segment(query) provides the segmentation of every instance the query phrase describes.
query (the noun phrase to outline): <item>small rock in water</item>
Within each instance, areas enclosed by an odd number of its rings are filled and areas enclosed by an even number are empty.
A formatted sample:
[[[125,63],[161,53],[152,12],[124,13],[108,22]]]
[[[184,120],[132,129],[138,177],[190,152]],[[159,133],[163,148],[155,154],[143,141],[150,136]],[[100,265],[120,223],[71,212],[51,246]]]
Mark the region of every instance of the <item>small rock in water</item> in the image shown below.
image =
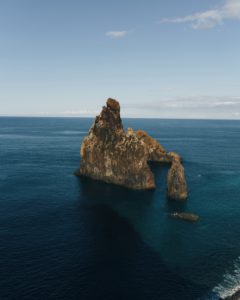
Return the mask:
[[[199,216],[195,214],[191,213],[181,212],[175,212],[170,214],[170,216],[173,218],[182,220],[192,222],[197,222],[199,220]]]

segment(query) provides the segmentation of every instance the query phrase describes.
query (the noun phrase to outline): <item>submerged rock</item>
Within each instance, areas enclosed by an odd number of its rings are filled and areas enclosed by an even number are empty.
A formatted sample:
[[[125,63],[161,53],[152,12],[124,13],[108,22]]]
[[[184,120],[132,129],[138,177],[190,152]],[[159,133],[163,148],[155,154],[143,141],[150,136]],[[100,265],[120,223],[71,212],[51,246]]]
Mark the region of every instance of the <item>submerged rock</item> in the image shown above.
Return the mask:
[[[191,213],[181,212],[175,212],[170,214],[170,216],[173,218],[182,220],[192,222],[197,222],[199,220],[199,216],[195,214]]]
[[[171,163],[172,165],[168,179],[168,188],[172,197],[170,198],[181,199],[187,196],[186,190],[180,186],[184,183],[186,185],[183,168],[181,165],[181,157],[177,154],[172,152],[168,153],[155,139],[151,137],[145,132],[141,130],[135,131],[130,128],[125,132],[123,128],[122,121],[120,115],[120,106],[118,100],[108,99],[99,116],[96,117],[95,121],[90,129],[88,134],[83,140],[80,153],[81,157],[81,162],[80,169],[74,173],[79,176],[87,176],[97,180],[101,180],[110,183],[112,183],[134,189],[151,189],[155,188],[155,183],[154,176],[148,164],[149,161],[165,163]],[[174,171],[177,166],[177,176],[174,175]],[[176,165],[176,160],[179,163]]]

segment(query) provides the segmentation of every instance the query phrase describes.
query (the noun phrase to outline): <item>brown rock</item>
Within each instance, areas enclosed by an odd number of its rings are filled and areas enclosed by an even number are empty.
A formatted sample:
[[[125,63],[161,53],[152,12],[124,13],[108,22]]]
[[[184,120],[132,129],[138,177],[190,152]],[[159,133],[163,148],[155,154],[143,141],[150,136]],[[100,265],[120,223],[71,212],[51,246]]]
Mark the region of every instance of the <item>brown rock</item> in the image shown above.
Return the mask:
[[[113,99],[108,99],[107,103],[107,107],[103,107],[101,114],[97,116],[94,123],[90,129],[88,135],[84,140],[81,146],[81,164],[79,174],[107,182],[116,184],[135,189],[151,189],[155,188],[155,184],[154,177],[147,162],[148,154],[147,146],[140,142],[140,141],[135,134],[127,134],[123,129],[122,122],[120,116],[120,107],[118,102]]]
[[[157,162],[169,163],[171,162],[171,158],[161,144],[158,143],[157,140],[148,135],[145,131],[141,130],[137,130],[135,134],[147,147],[148,148],[149,156],[148,160],[150,161]]]
[[[184,168],[181,163],[181,159],[179,155],[174,153],[171,153],[172,159],[172,164],[168,172],[167,181],[167,183],[168,197],[175,200],[184,200],[186,199],[188,195],[187,186],[185,178],[185,175]]]
[[[120,111],[120,105],[118,101],[114,99],[110,98],[107,100],[107,107],[111,108],[113,110]]]
[[[179,155],[173,152],[167,153],[165,149],[153,138],[149,136],[146,132],[139,130],[135,132],[133,129],[129,128],[127,132],[124,131],[120,115],[120,107],[119,102],[110,98],[107,101],[107,106],[104,106],[100,115],[96,117],[95,121],[89,131],[88,135],[84,139],[81,146],[81,163],[79,171],[74,173],[78,176],[87,176],[99,180],[124,186],[129,188],[138,189],[151,189],[155,188],[155,183],[154,176],[148,164],[149,161],[172,163],[169,175],[169,191],[177,190],[170,196],[183,199],[185,195],[180,187],[184,181],[184,171],[181,173],[181,159]],[[176,179],[173,175],[176,167],[175,161],[178,161],[177,168],[177,179],[180,184],[176,184]]]
[[[175,212],[170,214],[170,216],[173,218],[182,220],[192,222],[197,222],[199,220],[199,216],[195,214],[191,213],[181,212]]]

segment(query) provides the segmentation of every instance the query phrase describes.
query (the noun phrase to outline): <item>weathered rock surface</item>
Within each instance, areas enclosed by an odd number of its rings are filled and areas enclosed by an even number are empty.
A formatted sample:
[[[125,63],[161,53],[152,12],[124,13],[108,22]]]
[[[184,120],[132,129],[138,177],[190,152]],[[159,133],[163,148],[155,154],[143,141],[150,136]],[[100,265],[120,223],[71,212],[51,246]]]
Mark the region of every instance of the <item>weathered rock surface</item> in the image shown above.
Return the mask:
[[[170,216],[175,219],[178,219],[190,222],[197,222],[199,220],[199,216],[195,214],[191,213],[181,212],[173,212],[175,213],[171,213]]]
[[[147,146],[149,155],[148,157],[148,161],[158,162],[167,163],[171,163],[173,158],[170,152],[168,154],[161,144],[158,143],[155,139],[148,135],[145,131],[141,130],[137,130],[135,133],[138,138],[140,139],[143,144]]]
[[[168,172],[167,179],[167,183],[168,197],[172,199],[179,200],[185,200],[187,197],[188,193],[187,188],[187,184],[185,179],[185,175],[184,168],[181,163],[181,159],[179,155],[175,153],[171,152],[172,160],[172,164]]]
[[[154,176],[148,164],[149,161],[152,161],[172,164],[170,176],[168,176],[170,181],[168,188],[171,193],[168,195],[176,199],[183,199],[184,196],[187,197],[186,190],[186,182],[184,178],[184,171],[181,162],[180,156],[172,152],[168,153],[155,139],[151,137],[145,132],[141,130],[135,131],[130,128],[125,133],[120,116],[120,106],[117,100],[112,99],[108,99],[99,116],[96,117],[95,121],[90,129],[81,146],[81,163],[80,168],[75,175],[92,177],[94,179],[116,184],[135,189],[151,189],[155,188],[155,183]],[[181,184],[185,184],[182,189]],[[178,176],[174,175],[176,171]]]
[[[148,148],[136,135],[133,131],[125,133],[120,116],[120,105],[116,100],[108,99],[107,106],[103,107],[101,114],[97,116],[94,123],[90,129],[88,135],[84,140],[81,146],[81,158],[80,175],[88,176],[95,179],[124,186],[135,189],[151,189],[155,188],[155,183],[154,176],[147,162],[148,154]]]

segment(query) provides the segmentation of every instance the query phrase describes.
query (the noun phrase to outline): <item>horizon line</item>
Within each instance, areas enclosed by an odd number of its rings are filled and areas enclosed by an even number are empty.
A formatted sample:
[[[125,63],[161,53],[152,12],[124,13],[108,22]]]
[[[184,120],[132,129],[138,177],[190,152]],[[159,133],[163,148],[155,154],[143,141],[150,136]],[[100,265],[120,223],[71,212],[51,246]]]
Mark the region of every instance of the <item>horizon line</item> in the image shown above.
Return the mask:
[[[202,117],[196,118],[189,118],[175,117],[177,118],[171,117],[154,117],[134,116],[124,116],[120,118],[123,119],[151,119],[174,120],[206,120],[227,121],[240,121],[240,118],[200,118]],[[81,118],[84,119],[91,119],[96,117],[98,115],[90,116],[62,116],[52,115],[47,116],[37,115],[1,115],[0,113],[0,118],[46,118],[73,119]]]

